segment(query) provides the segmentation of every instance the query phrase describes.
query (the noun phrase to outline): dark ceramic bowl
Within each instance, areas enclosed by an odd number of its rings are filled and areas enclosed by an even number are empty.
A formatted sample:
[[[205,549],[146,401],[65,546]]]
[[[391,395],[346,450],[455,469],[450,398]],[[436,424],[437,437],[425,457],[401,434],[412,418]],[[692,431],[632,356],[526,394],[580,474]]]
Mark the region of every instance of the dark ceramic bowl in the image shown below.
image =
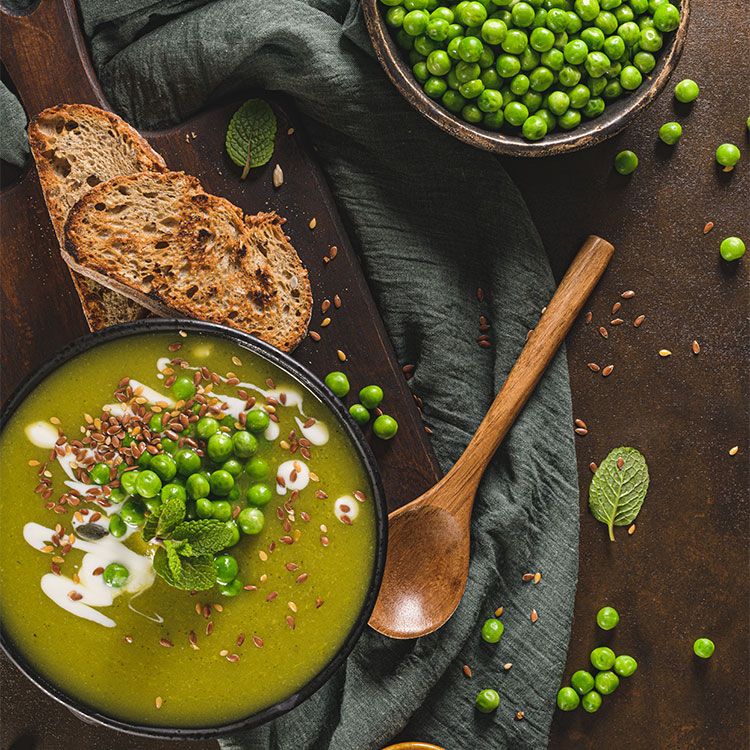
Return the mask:
[[[521,136],[502,132],[494,132],[466,122],[426,95],[412,73],[407,56],[396,44],[394,36],[385,23],[385,8],[379,0],[362,0],[362,7],[369,34],[377,57],[392,82],[409,103],[429,120],[453,136],[473,146],[500,154],[535,157],[560,154],[592,146],[620,132],[663,90],[680,57],[687,33],[690,0],[680,0],[681,22],[679,28],[666,36],[664,47],[660,50],[656,66],[639,89],[620,98],[607,106],[603,114],[592,120],[584,120],[580,126],[570,131],[556,131],[537,142],[529,142]]]
[[[207,334],[226,339],[272,363],[296,379],[330,409],[353,444],[372,485],[376,516],[376,551],[367,594],[361,610],[343,644],[325,667],[311,680],[288,698],[263,710],[227,724],[194,728],[179,728],[133,723],[109,716],[66,694],[64,690],[39,674],[15,645],[0,623],[0,646],[13,663],[38,687],[53,698],[66,706],[83,720],[132,734],[150,737],[182,740],[214,738],[254,727],[275,719],[300,704],[325,683],[344,662],[362,633],[373,609],[381,582],[385,560],[387,536],[387,515],[384,494],[376,463],[361,431],[338,400],[333,397],[318,378],[286,354],[251,336],[228,327],[191,320],[144,319],[137,322],[111,327],[100,332],[87,335],[71,343],[23,383],[10,399],[0,415],[0,431],[19,406],[49,374],[71,359],[103,343],[137,334],[185,331]]]

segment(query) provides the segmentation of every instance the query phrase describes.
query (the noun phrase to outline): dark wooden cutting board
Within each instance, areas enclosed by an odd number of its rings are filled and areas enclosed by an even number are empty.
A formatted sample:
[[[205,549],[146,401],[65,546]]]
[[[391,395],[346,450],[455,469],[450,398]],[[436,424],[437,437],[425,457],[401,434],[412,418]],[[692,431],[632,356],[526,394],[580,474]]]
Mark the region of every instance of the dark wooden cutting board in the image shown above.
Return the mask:
[[[223,147],[227,124],[242,99],[216,106],[167,131],[144,134],[173,170],[182,170],[199,178],[207,191],[227,198],[248,213],[275,210],[287,219],[285,229],[309,271],[315,302],[311,325],[323,338],[317,342],[307,337],[293,356],[321,377],[335,368],[346,371],[355,389],[370,383],[380,383],[386,392],[385,409],[399,420],[399,434],[392,442],[370,441],[380,465],[390,509],[403,505],[433,484],[439,472],[418,412],[320,168],[313,159],[290,104],[266,95],[277,113],[279,128],[273,160],[241,182],[239,169],[228,158]],[[4,401],[14,387],[57,350],[88,330],[47,214],[33,163],[18,182],[0,195],[0,285],[2,293],[2,395]],[[84,102],[110,109],[91,66],[73,0],[44,0],[30,15],[14,16],[2,11],[2,60],[30,118],[48,106],[66,102]],[[341,296],[341,308],[329,310],[331,325],[322,329],[321,302]],[[273,165],[281,165],[285,181],[279,190],[272,186]],[[325,263],[333,245],[338,249],[335,258]],[[342,365],[336,351],[344,351],[348,359]]]

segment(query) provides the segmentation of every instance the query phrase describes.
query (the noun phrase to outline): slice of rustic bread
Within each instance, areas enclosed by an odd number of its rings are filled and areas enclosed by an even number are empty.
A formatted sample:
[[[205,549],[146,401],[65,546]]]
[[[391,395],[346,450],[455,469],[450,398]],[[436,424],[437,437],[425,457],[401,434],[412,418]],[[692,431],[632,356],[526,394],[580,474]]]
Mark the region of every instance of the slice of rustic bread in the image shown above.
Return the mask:
[[[84,104],[66,104],[44,110],[31,121],[28,130],[29,142],[36,164],[45,200],[58,240],[62,246],[64,226],[70,210],[81,197],[97,185],[113,177],[147,170],[166,171],[165,162],[132,127],[112,113]],[[143,317],[148,311],[132,300],[100,285],[91,279],[71,273],[91,330]]]
[[[186,315],[242,329],[286,351],[295,347],[305,335],[312,308],[312,298],[306,270],[281,229],[282,220],[274,213],[245,218],[241,210],[225,199],[205,193],[197,179],[175,172],[145,172],[114,178],[93,188],[73,207],[65,227],[64,258],[73,269],[129,297],[161,315]]]

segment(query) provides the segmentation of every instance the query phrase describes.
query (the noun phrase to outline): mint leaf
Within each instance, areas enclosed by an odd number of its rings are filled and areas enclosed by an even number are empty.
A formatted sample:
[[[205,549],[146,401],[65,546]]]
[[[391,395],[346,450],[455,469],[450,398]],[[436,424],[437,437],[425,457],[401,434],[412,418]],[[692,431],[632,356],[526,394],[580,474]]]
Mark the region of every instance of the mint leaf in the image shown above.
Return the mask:
[[[212,555],[199,555],[199,556],[188,558],[182,558],[182,570],[179,587],[188,590],[206,590],[212,588],[216,582],[216,572]]]
[[[268,103],[261,99],[250,99],[243,104],[231,118],[227,131],[225,144],[228,155],[237,166],[249,168],[262,166],[269,161],[273,153],[277,127],[276,116]]]
[[[204,519],[184,522],[175,528],[172,535],[174,539],[181,539],[189,542],[194,554],[212,554],[226,548],[231,543],[233,536],[231,529],[224,522],[213,519]]]
[[[182,574],[182,563],[179,551],[181,544],[176,544],[171,540],[165,540],[164,544],[164,548],[167,554],[167,561],[173,579],[176,581],[180,579]]]
[[[628,525],[635,520],[643,504],[649,484],[649,474],[645,458],[637,449],[626,447],[620,447],[613,450],[601,463],[592,479],[589,491],[589,506],[594,517],[599,521],[607,525],[610,540],[614,541],[614,526]]]
[[[161,509],[160,509],[150,514],[146,519],[142,532],[142,536],[144,541],[148,542],[157,536],[157,531]]]
[[[183,521],[186,511],[185,501],[178,497],[172,497],[162,505],[157,527],[156,535],[163,538],[171,534],[174,529]]]
[[[158,547],[153,560],[154,571],[171,586],[184,590],[206,590],[212,588],[215,583],[215,570],[212,556],[207,554],[193,557],[182,557],[173,546]]]

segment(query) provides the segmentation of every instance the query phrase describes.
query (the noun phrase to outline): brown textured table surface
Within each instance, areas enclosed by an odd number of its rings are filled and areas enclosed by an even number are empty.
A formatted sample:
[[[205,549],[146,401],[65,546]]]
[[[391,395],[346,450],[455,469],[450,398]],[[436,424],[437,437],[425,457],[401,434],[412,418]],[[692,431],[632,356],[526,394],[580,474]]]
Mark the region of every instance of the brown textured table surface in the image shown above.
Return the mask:
[[[577,324],[568,346],[575,416],[586,421],[590,434],[577,438],[581,501],[580,574],[567,674],[587,666],[589,651],[604,642],[639,659],[639,670],[594,716],[579,712],[554,718],[550,748],[584,748],[700,750],[748,747],[748,429],[748,286],[750,255],[732,266],[719,260],[718,244],[728,234],[750,238],[750,156],[744,122],[750,112],[750,24],[745,0],[694,0],[687,46],[672,83],[685,76],[697,79],[703,92],[694,106],[675,108],[670,88],[621,136],[589,151],[553,159],[506,161],[526,198],[559,278],[586,233],[598,233],[615,243],[618,253],[590,304],[596,325]],[[0,750],[167,750],[176,744],[143,741],[84,725],[42,694],[3,659],[0,663]],[[615,545],[586,509],[590,461],[599,461],[618,444],[639,447],[648,458],[652,485],[632,537],[619,528]],[[719,173],[712,162],[716,145],[729,140],[743,149],[743,160],[731,176]],[[621,178],[610,170],[613,156],[621,148],[635,148],[641,165],[632,178]],[[623,619],[610,638],[596,631],[595,613],[602,604],[615,605]],[[658,145],[656,134],[659,125],[674,118],[683,122],[684,136],[676,150]],[[714,658],[701,664],[692,656],[692,641],[707,634],[718,644]],[[609,325],[611,306],[627,288],[637,293],[618,313],[627,322],[618,328]],[[613,375],[606,380],[586,369],[589,361],[615,364]],[[634,329],[631,322],[638,313],[647,315],[642,328]],[[602,323],[612,334],[606,341],[595,330]],[[656,352],[665,347],[674,353],[664,360]],[[691,353],[692,340],[700,341],[700,355]],[[194,743],[196,750],[216,747],[215,743]],[[704,237],[703,226],[713,220],[715,228]],[[737,444],[740,452],[732,458],[727,451]]]

